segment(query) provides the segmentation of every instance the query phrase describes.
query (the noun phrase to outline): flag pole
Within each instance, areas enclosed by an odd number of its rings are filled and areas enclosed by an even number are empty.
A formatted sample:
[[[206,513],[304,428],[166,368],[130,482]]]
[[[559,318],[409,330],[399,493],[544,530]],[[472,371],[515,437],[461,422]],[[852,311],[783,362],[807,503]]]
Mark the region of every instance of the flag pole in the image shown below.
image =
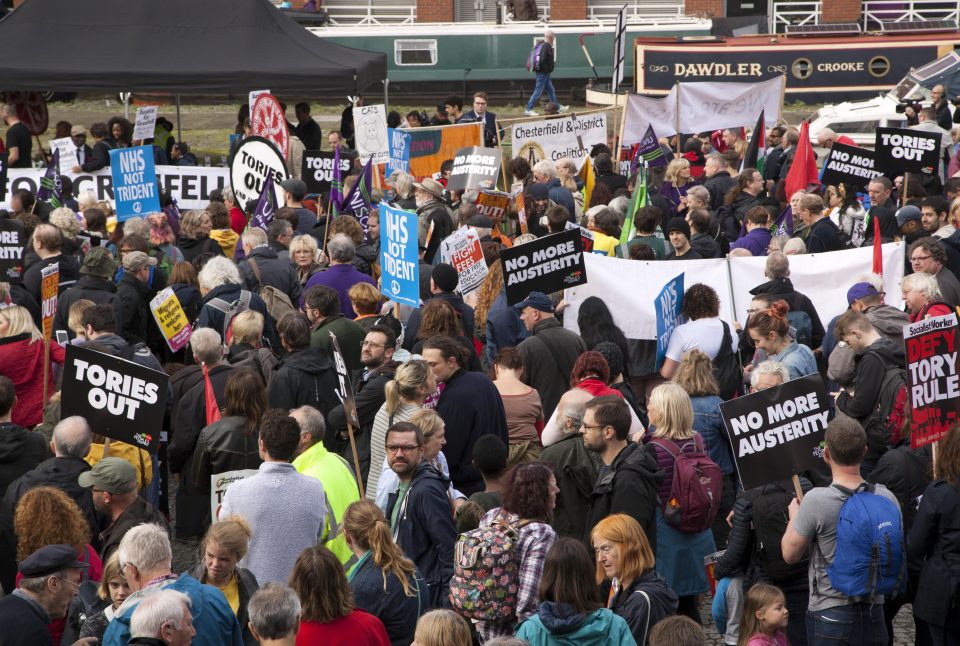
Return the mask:
[[[356,470],[357,482],[359,489],[360,498],[363,499],[365,496],[358,453],[353,426],[351,424],[349,415],[347,415],[347,425],[348,435],[354,462],[354,466]]]
[[[44,341],[43,375],[42,377],[43,381],[43,387],[42,392],[44,407],[49,403],[49,386],[48,382],[50,349],[50,339],[45,336]]]

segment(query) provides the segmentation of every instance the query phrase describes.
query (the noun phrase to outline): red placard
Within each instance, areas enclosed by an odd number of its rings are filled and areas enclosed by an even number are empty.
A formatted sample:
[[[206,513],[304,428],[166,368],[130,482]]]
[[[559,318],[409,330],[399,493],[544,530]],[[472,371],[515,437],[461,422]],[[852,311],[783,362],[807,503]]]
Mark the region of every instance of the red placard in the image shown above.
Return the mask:
[[[286,160],[289,149],[289,135],[283,110],[278,100],[272,94],[260,94],[254,103],[251,115],[251,124],[254,135],[264,137],[276,146]]]
[[[49,119],[46,101],[40,92],[13,92],[8,95],[8,100],[16,105],[17,116],[27,128],[31,135],[38,136],[42,134],[48,129]]]
[[[924,319],[904,327],[904,340],[907,362],[908,405],[911,412],[911,447],[916,448],[938,441],[960,420],[960,379],[957,362],[957,347],[960,336],[956,314]]]

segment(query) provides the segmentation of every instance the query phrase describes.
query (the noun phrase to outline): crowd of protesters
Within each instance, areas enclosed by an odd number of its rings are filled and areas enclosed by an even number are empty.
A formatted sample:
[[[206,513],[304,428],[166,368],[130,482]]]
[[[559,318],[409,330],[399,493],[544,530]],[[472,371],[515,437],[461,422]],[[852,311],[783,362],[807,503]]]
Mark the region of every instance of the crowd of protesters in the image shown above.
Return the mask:
[[[866,187],[808,185],[788,196],[784,191],[801,138],[796,128],[772,127],[762,170],[742,166],[747,141],[738,129],[662,142],[665,165],[625,176],[619,155],[603,144],[592,149],[586,177],[574,161],[509,160],[507,183],[522,182],[527,221],[522,229],[514,206],[495,221],[477,210],[475,191],[448,191],[449,160],[425,178],[396,173],[372,193],[366,228],[353,215],[327,216],[329,195],[311,195],[296,177],[280,184],[286,203],[264,229],[247,226],[251,211],[228,189],[214,192],[207,207],[183,212],[165,195],[162,211],[118,222],[111,204],[66,186],[63,206],[54,209],[26,190],[12,195],[9,217],[22,222],[26,238],[23,282],[0,284],[0,568],[0,644],[347,644],[465,646],[472,644],[704,644],[701,607],[710,586],[703,559],[718,552],[713,618],[726,644],[893,644],[892,620],[902,605],[912,602],[917,644],[956,644],[960,638],[960,429],[950,429],[937,450],[910,448],[911,414],[894,430],[880,418],[887,373],[905,373],[902,326],[960,306],[960,178],[930,176],[903,189],[902,178],[877,177]],[[603,300],[589,297],[579,308],[578,334],[564,326],[564,295],[532,292],[517,306],[507,305],[500,251],[564,229],[571,222],[592,231],[596,252],[632,261],[686,260],[734,255],[766,256],[743,327],[720,319],[720,296],[706,284],[689,285],[661,368],[656,367],[656,341],[627,339]],[[41,268],[59,262],[60,290],[54,326],[71,343],[133,361],[171,376],[163,457],[102,436],[81,417],[61,417],[57,368],[46,372],[40,320]],[[819,468],[802,474],[803,502],[789,481],[743,490],[718,404],[817,373],[836,395]],[[832,577],[840,510],[847,498],[866,487],[891,503],[888,521],[904,524],[906,575],[899,594],[846,595]],[[907,243],[902,294],[887,294],[880,276],[832,276],[847,286],[848,311],[828,321],[790,281],[790,256],[818,252],[831,273],[830,252],[872,244],[874,236]],[[415,210],[420,221],[420,308],[391,303],[380,291],[379,203]],[[678,454],[699,454],[721,474],[717,500],[695,531],[674,521]],[[477,231],[489,273],[479,289],[463,297],[455,268],[441,261],[438,241],[463,226]],[[459,97],[449,97],[432,115],[390,113],[393,128],[483,120],[488,146],[499,138],[484,93],[476,93],[468,113]],[[128,122],[91,125],[92,150],[84,126],[64,126],[80,150],[76,165],[91,171],[112,147],[130,145]],[[150,299],[169,285],[194,328],[188,348],[172,353],[151,314]],[[511,565],[478,588],[468,585],[464,565],[477,541],[510,551]],[[351,424],[339,395],[332,336],[353,376],[358,426]],[[290,134],[309,150],[325,142],[308,104],[297,104]],[[212,518],[210,476],[243,468],[257,473],[232,485]],[[194,568],[173,572],[172,539],[200,539]],[[191,164],[190,153],[170,138],[155,142],[158,159]],[[350,109],[326,143],[350,153],[353,131]],[[7,140],[16,167],[32,155],[13,118]],[[647,182],[648,203],[626,218],[638,177]],[[65,362],[63,345],[52,343],[53,367]],[[220,420],[206,423],[211,396]],[[238,135],[249,125],[241,108]]]

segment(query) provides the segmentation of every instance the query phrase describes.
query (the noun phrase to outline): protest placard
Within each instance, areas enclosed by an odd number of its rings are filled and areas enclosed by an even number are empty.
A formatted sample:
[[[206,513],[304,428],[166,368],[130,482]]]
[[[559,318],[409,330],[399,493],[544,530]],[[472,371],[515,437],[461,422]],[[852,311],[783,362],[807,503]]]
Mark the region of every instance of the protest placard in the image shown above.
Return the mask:
[[[302,158],[301,177],[307,187],[307,193],[321,193],[329,190],[334,177],[334,171],[335,153],[323,151],[305,151]],[[353,162],[353,156],[341,152],[340,163],[341,177],[345,177],[350,172]]]
[[[581,237],[583,252],[589,254],[594,252],[594,244],[595,240],[594,233],[588,229],[568,221],[565,225],[565,230],[575,230],[579,231]],[[600,253],[606,255],[605,251]]]
[[[159,328],[172,352],[176,352],[186,346],[191,336],[192,328],[179,300],[171,287],[167,287],[160,291],[150,302],[150,309]]]
[[[255,102],[258,97],[263,94],[270,94],[270,89],[264,89],[262,90],[249,91],[248,96],[248,101],[249,115],[252,115]]]
[[[469,146],[481,146],[483,142],[483,123],[468,123],[443,126],[423,127],[410,130],[411,140],[410,172],[418,181],[424,177],[432,176],[444,160],[453,158],[459,149]]]
[[[587,277],[580,233],[573,229],[546,236],[531,242],[500,251],[508,306],[522,301],[533,291],[539,291],[547,294],[586,283]]]
[[[829,413],[827,395],[820,374],[813,374],[749,395],[721,403],[720,410],[731,444],[740,480],[745,490],[784,479],[822,464],[822,446]]]
[[[164,417],[169,377],[164,373],[152,370],[138,364],[78,346],[67,345],[64,367],[61,406],[62,418],[74,415],[81,415],[97,433],[144,449],[152,453],[156,453]]]
[[[52,337],[53,324],[57,309],[59,285],[59,262],[47,265],[41,269],[41,316],[44,339],[49,342]]]
[[[488,217],[496,223],[502,221],[510,203],[510,195],[502,192],[485,189],[480,189],[476,202],[476,206],[479,213]]]
[[[407,131],[395,128],[387,128],[389,144],[389,156],[385,171],[386,178],[396,172],[410,173],[410,154],[412,141],[412,137]]]
[[[7,183],[8,177],[8,151],[0,152],[0,205],[7,200],[7,196],[13,191],[8,191],[8,187]],[[39,184],[39,176],[43,174],[42,172],[38,173],[37,184]],[[36,192],[36,187],[31,192],[35,194]]]
[[[265,138],[273,144],[285,160],[289,151],[289,134],[283,109],[279,102],[272,94],[264,93],[256,97],[250,114],[251,128],[254,135]]]
[[[659,370],[663,363],[670,338],[674,330],[681,322],[681,314],[684,291],[684,274],[681,273],[666,284],[659,294],[655,303],[657,336],[656,369]]]
[[[487,266],[485,262],[478,234],[475,230],[469,227],[462,227],[442,241],[440,249],[442,259],[454,267],[459,275],[458,290],[463,296],[479,288],[487,274]]]
[[[139,106],[136,113],[134,131],[132,137],[133,141],[140,141],[154,138],[155,127],[158,111],[158,106],[154,105]]]
[[[7,219],[0,219],[0,282],[15,283],[21,283],[24,269],[23,250],[25,241],[22,224],[19,220]]]
[[[883,175],[883,172],[875,168],[875,158],[874,151],[867,149],[835,142],[829,150],[827,158],[824,163],[821,179],[823,184],[836,186],[843,183],[859,188],[865,188],[873,178]]]
[[[261,194],[264,180],[269,177],[273,181],[278,183],[284,181],[289,176],[285,160],[276,147],[269,141],[261,137],[252,136],[243,140],[233,156],[230,168],[230,180],[238,205],[245,209],[253,207]],[[282,191],[277,191],[278,208],[284,206],[285,202]]]
[[[495,187],[501,166],[502,153],[499,148],[468,147],[458,150],[454,158],[454,164],[447,185],[448,190],[457,191],[482,188],[491,189]]]
[[[419,308],[419,265],[418,242],[418,222],[416,214],[381,203],[380,207],[381,221],[380,229],[381,245],[381,264],[383,293],[393,301]]]
[[[511,126],[512,146],[512,157],[526,159],[532,166],[542,160],[557,161],[563,158],[573,159],[579,170],[582,166],[594,145],[607,143],[607,112],[601,112],[584,115],[572,115],[568,117],[518,123]]]
[[[132,217],[142,216],[160,211],[160,205],[157,185],[152,146],[138,146],[129,148],[115,149],[110,151],[111,170],[114,196],[118,221],[122,222]]]
[[[374,165],[384,164],[389,161],[390,148],[387,133],[385,104],[354,107],[353,112],[356,150],[359,154],[361,162],[365,164],[372,157]]]
[[[69,171],[78,163],[76,152],[77,148],[73,143],[70,137],[55,139],[50,140],[51,156],[54,152],[59,151],[59,163],[58,172],[63,173]]]
[[[240,469],[211,475],[210,488],[211,519],[214,523],[218,519],[221,506],[227,491],[234,483],[253,476],[259,472],[255,469]]]
[[[958,326],[956,313],[943,316],[929,318],[904,326],[903,334],[907,360],[907,377],[911,428],[910,433],[911,447],[916,448],[938,441],[960,420],[960,378],[957,371],[958,345]]]
[[[359,430],[359,424],[355,401],[354,391],[351,378],[345,362],[343,354],[335,334],[330,332],[330,336],[332,345],[334,362],[339,384],[339,396],[344,406],[344,410],[348,422],[354,429]]]
[[[875,167],[885,173],[897,175],[907,172],[914,172],[931,175],[939,172],[941,134],[918,130],[880,127],[876,129],[875,152]]]

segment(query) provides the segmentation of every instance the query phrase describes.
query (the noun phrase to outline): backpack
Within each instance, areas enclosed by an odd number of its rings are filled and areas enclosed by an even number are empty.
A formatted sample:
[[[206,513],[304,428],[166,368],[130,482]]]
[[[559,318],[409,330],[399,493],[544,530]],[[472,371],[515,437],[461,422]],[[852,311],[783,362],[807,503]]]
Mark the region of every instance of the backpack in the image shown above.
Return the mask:
[[[786,317],[790,326],[796,330],[796,342],[813,349],[812,342],[812,320],[807,312],[796,310],[792,310],[788,312]]]
[[[508,518],[501,516],[493,524],[463,533],[459,537],[455,546],[453,575],[450,581],[449,596],[452,609],[466,619],[482,621],[502,621],[516,615],[519,586],[519,558],[517,552],[519,529],[530,521],[523,521],[511,526]]]
[[[240,313],[251,309],[250,304],[252,297],[252,293],[247,290],[241,290],[240,297],[234,301],[229,303],[223,299],[215,298],[209,301],[209,305],[224,314],[223,327],[222,325],[221,335],[226,345],[230,345],[232,338],[231,324],[234,317]]]
[[[875,493],[875,485],[863,483],[855,492],[836,484],[832,485],[848,496],[841,507],[836,526],[836,549],[833,561],[826,569],[831,586],[848,597],[861,597],[879,594],[892,595],[903,591],[906,581],[906,561],[904,555],[904,535],[900,512],[895,503]]]
[[[758,562],[762,565],[765,574],[776,584],[786,584],[800,580],[805,581],[808,568],[808,559],[792,565],[785,562],[782,555],[781,542],[788,523],[788,508],[794,497],[793,493],[785,490],[776,483],[762,489],[761,493],[754,498],[752,505],[753,526],[756,534],[755,550]]]
[[[669,453],[674,458],[673,479],[668,500],[660,501],[664,518],[669,525],[683,533],[698,533],[711,527],[716,517],[721,500],[722,482],[722,472],[705,451],[701,437],[697,433],[692,442],[688,441],[680,448],[672,441],[665,438],[657,438],[650,441]]]
[[[545,41],[540,41],[535,44],[533,48],[528,54],[526,66],[527,71],[532,73],[539,72],[540,70],[542,59],[542,53]]]
[[[887,364],[885,373],[875,407],[862,422],[871,451],[881,454],[899,442],[902,428],[905,422],[908,405],[908,395],[905,370],[894,364]]]
[[[732,350],[732,339],[729,327],[725,321],[721,321],[723,328],[723,335],[720,350],[712,362],[715,377],[719,386],[719,396],[725,401],[729,400],[738,395],[742,377],[736,354]]]
[[[270,285],[263,285],[262,278],[259,268],[254,258],[250,257],[247,259],[258,283],[258,293],[263,300],[270,315],[274,322],[278,322],[285,314],[298,311],[293,305],[288,295],[278,288]]]

